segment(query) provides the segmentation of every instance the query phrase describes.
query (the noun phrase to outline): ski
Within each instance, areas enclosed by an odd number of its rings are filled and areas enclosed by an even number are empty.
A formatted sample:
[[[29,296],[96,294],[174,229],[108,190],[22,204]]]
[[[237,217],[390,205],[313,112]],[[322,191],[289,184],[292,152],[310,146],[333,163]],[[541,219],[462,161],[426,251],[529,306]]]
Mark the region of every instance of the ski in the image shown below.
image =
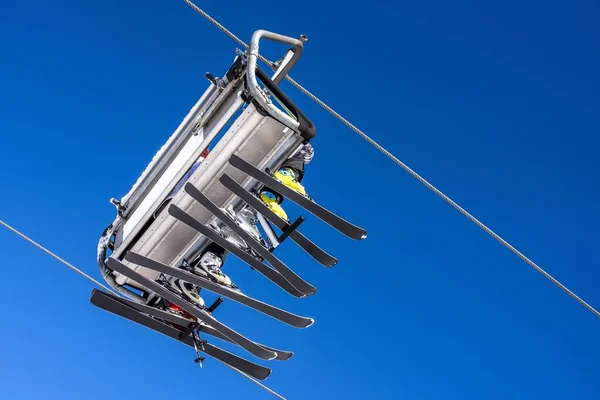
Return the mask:
[[[160,333],[194,348],[194,342],[193,337],[189,334],[182,338],[184,331],[168,325],[158,320],[143,314],[130,305],[130,301],[110,295],[97,289],[93,289],[90,301],[96,306],[104,310],[136,323]],[[259,380],[264,380],[271,374],[271,369],[259,365],[228,352],[208,343],[205,343],[199,350],[208,355],[225,364],[235,368]],[[186,321],[193,322],[187,319],[170,314],[170,316]]]
[[[273,190],[288,198],[343,234],[355,240],[360,240],[367,237],[367,232],[363,229],[354,225],[321,206],[312,200],[289,188],[270,175],[260,170],[234,154],[230,157],[229,162],[235,168],[247,174]]]
[[[204,323],[189,319],[161,309],[136,302],[128,299],[117,297],[113,295],[99,291],[105,297],[109,297],[139,312],[169,323],[179,326],[184,330],[195,324],[199,324],[196,329],[202,332],[222,340],[235,344],[232,340],[215,329]],[[277,360],[288,360],[293,356],[293,352],[276,349],[257,343],[262,347],[273,352],[277,353]]]
[[[239,258],[251,267],[266,277],[291,295],[300,298],[307,296],[289,283],[280,273],[264,264],[258,259],[244,250],[233,244],[228,241],[211,228],[198,221],[175,205],[171,204],[168,209],[169,214],[183,223],[189,226],[208,238]]]
[[[221,183],[276,226],[282,231],[290,229],[291,225],[272,211],[256,196],[246,190],[232,178],[225,173],[219,179]],[[297,230],[293,230],[288,236],[293,240],[311,256],[324,266],[331,267],[337,264],[338,260],[327,253],[307,238]]]
[[[297,328],[306,328],[310,326],[314,323],[314,319],[299,316],[262,302],[237,291],[217,283],[211,281],[179,268],[174,268],[143,256],[133,252],[128,252],[124,259],[136,264],[174,277],[190,283],[228,298],[232,300],[250,307],[280,321]]]
[[[316,293],[316,288],[301,278],[293,271],[248,233],[208,198],[189,182],[184,187],[185,191],[194,199],[201,204],[247,243],[257,253],[263,258],[272,266],[286,279],[295,287],[306,295],[310,295]]]
[[[101,294],[92,295],[92,297],[97,296],[110,297],[112,300],[117,301],[139,312],[161,320],[180,327],[183,329],[187,329],[192,325],[198,323],[195,321],[175,314],[170,312],[159,309],[158,308],[139,303],[125,298],[121,298],[105,292],[97,291]]]
[[[262,359],[269,360],[276,358],[277,354],[264,348],[240,334],[214,318],[208,312],[189,303],[156,282],[149,279],[134,271],[115,259],[109,258],[106,265],[111,269],[124,275],[140,284],[148,289],[153,291],[166,300],[177,305],[203,322],[218,330],[226,336],[252,354]]]
[[[225,336],[215,329],[203,323],[201,323],[198,330],[208,335],[233,343],[229,338]],[[293,352],[276,349],[260,344],[260,346],[266,349],[277,353],[276,360],[283,361],[290,359],[294,354]]]

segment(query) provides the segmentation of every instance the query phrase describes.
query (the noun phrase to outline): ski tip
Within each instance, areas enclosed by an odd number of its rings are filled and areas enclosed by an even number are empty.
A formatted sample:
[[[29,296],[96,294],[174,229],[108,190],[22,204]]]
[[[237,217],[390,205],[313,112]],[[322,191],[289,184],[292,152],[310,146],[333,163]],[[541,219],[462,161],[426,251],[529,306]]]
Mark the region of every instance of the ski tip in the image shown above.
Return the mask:
[[[99,291],[101,293],[103,292],[96,288],[93,288],[91,292],[89,300],[90,300],[91,304],[92,304],[98,307],[97,303],[99,294],[98,296]]]
[[[191,194],[190,192],[191,192],[195,193],[199,191],[198,190],[192,183],[188,182],[184,185],[184,189],[186,193]]]
[[[124,257],[123,258],[127,261],[131,262],[138,265],[142,265],[140,263],[143,258],[142,256],[132,251],[127,251]]]
[[[349,232],[345,234],[351,239],[359,241],[366,239],[368,235],[367,231],[361,228],[356,227],[356,228],[353,232]]]
[[[282,353],[278,353],[277,361],[286,361],[293,357],[294,353],[292,352],[284,352]]]
[[[263,381],[270,377],[272,373],[272,371],[271,369],[267,369],[267,371],[258,378],[256,378],[262,381]]]
[[[170,204],[168,208],[168,213],[172,216],[176,217],[176,216],[178,213],[178,211],[181,211],[176,205],[172,204]]]
[[[305,329],[313,325],[315,321],[313,318],[305,317],[299,317],[294,321],[287,324],[293,327],[301,329]]]
[[[317,291],[316,288],[312,287],[309,292],[302,292],[301,296],[298,296],[301,298],[305,298],[314,295],[316,292]]]

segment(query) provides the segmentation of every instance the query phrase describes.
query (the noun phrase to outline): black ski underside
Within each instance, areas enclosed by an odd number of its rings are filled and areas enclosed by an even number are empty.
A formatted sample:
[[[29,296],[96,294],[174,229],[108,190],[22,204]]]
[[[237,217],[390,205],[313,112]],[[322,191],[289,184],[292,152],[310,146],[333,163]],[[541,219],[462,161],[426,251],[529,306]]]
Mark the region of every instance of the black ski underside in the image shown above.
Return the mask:
[[[194,348],[194,341],[190,333],[185,338],[180,338],[185,332],[141,313],[141,312],[130,306],[128,301],[113,296],[97,289],[93,289],[90,300],[95,306],[160,333]],[[271,369],[259,365],[228,352],[208,343],[204,343],[204,348],[200,350],[204,353],[259,380],[264,380],[271,374]],[[187,319],[166,313],[176,320],[189,321]]]
[[[289,229],[291,225],[272,211],[257,197],[245,189],[232,178],[225,173],[219,179],[221,183],[275,225],[282,231]],[[324,251],[298,231],[294,229],[288,236],[316,260],[324,266],[329,267],[336,265],[338,260]]]
[[[109,258],[106,265],[111,269],[126,276],[139,284],[156,293],[168,301],[177,305],[208,325],[213,327],[252,354],[262,359],[269,360],[276,358],[276,353],[265,349],[217,320],[204,310],[200,309],[171,292],[161,285],[145,277],[113,258]]]
[[[316,288],[304,280],[288,267],[257,241],[239,225],[226,214],[222,210],[190,183],[189,182],[183,187],[187,193],[238,235],[255,251],[262,257],[282,275],[286,279],[295,287],[306,295],[310,295],[316,293]]]
[[[168,208],[169,214],[183,223],[189,226],[208,238],[239,258],[251,267],[266,277],[291,295],[300,298],[307,296],[289,283],[280,273],[264,264],[259,260],[237,246],[231,243],[217,233],[211,228],[198,221],[193,217],[175,205],[171,204]]]
[[[202,323],[198,328],[198,330],[206,334],[220,339],[228,342],[233,343],[229,338],[223,335],[215,329],[207,325]],[[277,353],[277,358],[274,360],[285,361],[291,358],[295,354],[292,352],[273,348],[260,344],[258,344],[262,347],[273,352]]]
[[[279,193],[305,209],[331,226],[343,234],[353,239],[358,240],[366,238],[367,232],[363,229],[354,225],[311,200],[298,193],[284,185],[273,177],[250,164],[236,155],[232,155],[229,160],[230,164],[237,169],[249,175],[271,189]]]
[[[308,327],[314,323],[314,319],[299,316],[272,306],[250,297],[242,293],[206,279],[193,274],[184,270],[171,267],[133,252],[128,252],[124,259],[136,264],[183,280],[250,307],[280,321],[297,328],[304,328]]]
[[[111,297],[112,299],[122,303],[139,312],[182,327],[182,329],[186,329],[192,324],[198,323],[197,321],[191,320],[157,308],[135,302],[129,299],[117,297],[105,292],[99,291],[101,293],[105,296]],[[204,323],[200,322],[197,330],[222,340],[235,344],[232,340],[215,329]],[[293,352],[272,348],[262,344],[258,343],[261,347],[274,352],[278,354],[276,360],[284,361],[289,359],[293,356]]]

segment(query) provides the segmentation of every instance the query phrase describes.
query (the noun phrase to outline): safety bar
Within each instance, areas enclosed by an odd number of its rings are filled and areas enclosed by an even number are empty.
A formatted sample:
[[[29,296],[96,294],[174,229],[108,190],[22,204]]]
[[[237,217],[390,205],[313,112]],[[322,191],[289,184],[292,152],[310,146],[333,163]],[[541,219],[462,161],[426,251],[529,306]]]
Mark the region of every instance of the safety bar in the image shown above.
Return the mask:
[[[263,30],[258,30],[253,33],[250,43],[247,64],[248,89],[252,95],[267,112],[277,120],[291,129],[295,130],[299,129],[300,122],[295,120],[272,104],[269,98],[261,91],[256,78],[256,70],[259,51],[259,40],[263,38],[294,46],[294,54],[286,69],[288,70],[296,63],[302,52],[303,48],[303,43],[301,40]]]
[[[283,104],[297,119],[298,126],[297,130],[300,132],[301,136],[308,140],[313,139],[316,135],[316,129],[313,123],[306,116],[283,91],[260,67],[256,66],[256,74],[261,81]],[[274,108],[280,112],[279,108]]]

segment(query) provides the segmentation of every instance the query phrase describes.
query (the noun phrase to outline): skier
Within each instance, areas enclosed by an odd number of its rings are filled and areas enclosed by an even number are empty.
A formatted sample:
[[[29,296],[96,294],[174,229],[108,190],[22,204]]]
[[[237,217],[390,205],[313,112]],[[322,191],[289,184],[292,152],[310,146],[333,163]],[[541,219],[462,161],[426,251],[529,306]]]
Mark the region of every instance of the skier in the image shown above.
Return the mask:
[[[304,177],[305,165],[311,162],[314,156],[314,149],[310,143],[306,143],[293,155],[284,162],[278,171],[274,173],[274,177],[284,185],[308,198],[305,188],[300,183]],[[265,188],[261,191],[260,198],[272,211],[283,219],[289,222],[287,215],[281,206],[283,197],[269,188]]]
[[[305,167],[314,157],[314,149],[310,143],[306,143],[299,148],[297,152],[287,159],[278,170],[273,174],[276,179],[286,186],[308,198],[305,188],[300,183],[304,177]],[[258,220],[256,210],[248,206],[245,207],[236,214],[231,205],[228,208],[223,210],[233,219],[237,221],[240,226],[255,239],[260,243],[266,247],[266,244],[260,234],[256,225]],[[288,216],[281,206],[284,197],[271,189],[266,187],[261,190],[259,197],[276,215],[289,222]],[[243,248],[247,248],[247,244],[237,235],[232,230],[225,226],[219,229],[226,235],[229,241]],[[218,229],[218,226],[212,226]]]

